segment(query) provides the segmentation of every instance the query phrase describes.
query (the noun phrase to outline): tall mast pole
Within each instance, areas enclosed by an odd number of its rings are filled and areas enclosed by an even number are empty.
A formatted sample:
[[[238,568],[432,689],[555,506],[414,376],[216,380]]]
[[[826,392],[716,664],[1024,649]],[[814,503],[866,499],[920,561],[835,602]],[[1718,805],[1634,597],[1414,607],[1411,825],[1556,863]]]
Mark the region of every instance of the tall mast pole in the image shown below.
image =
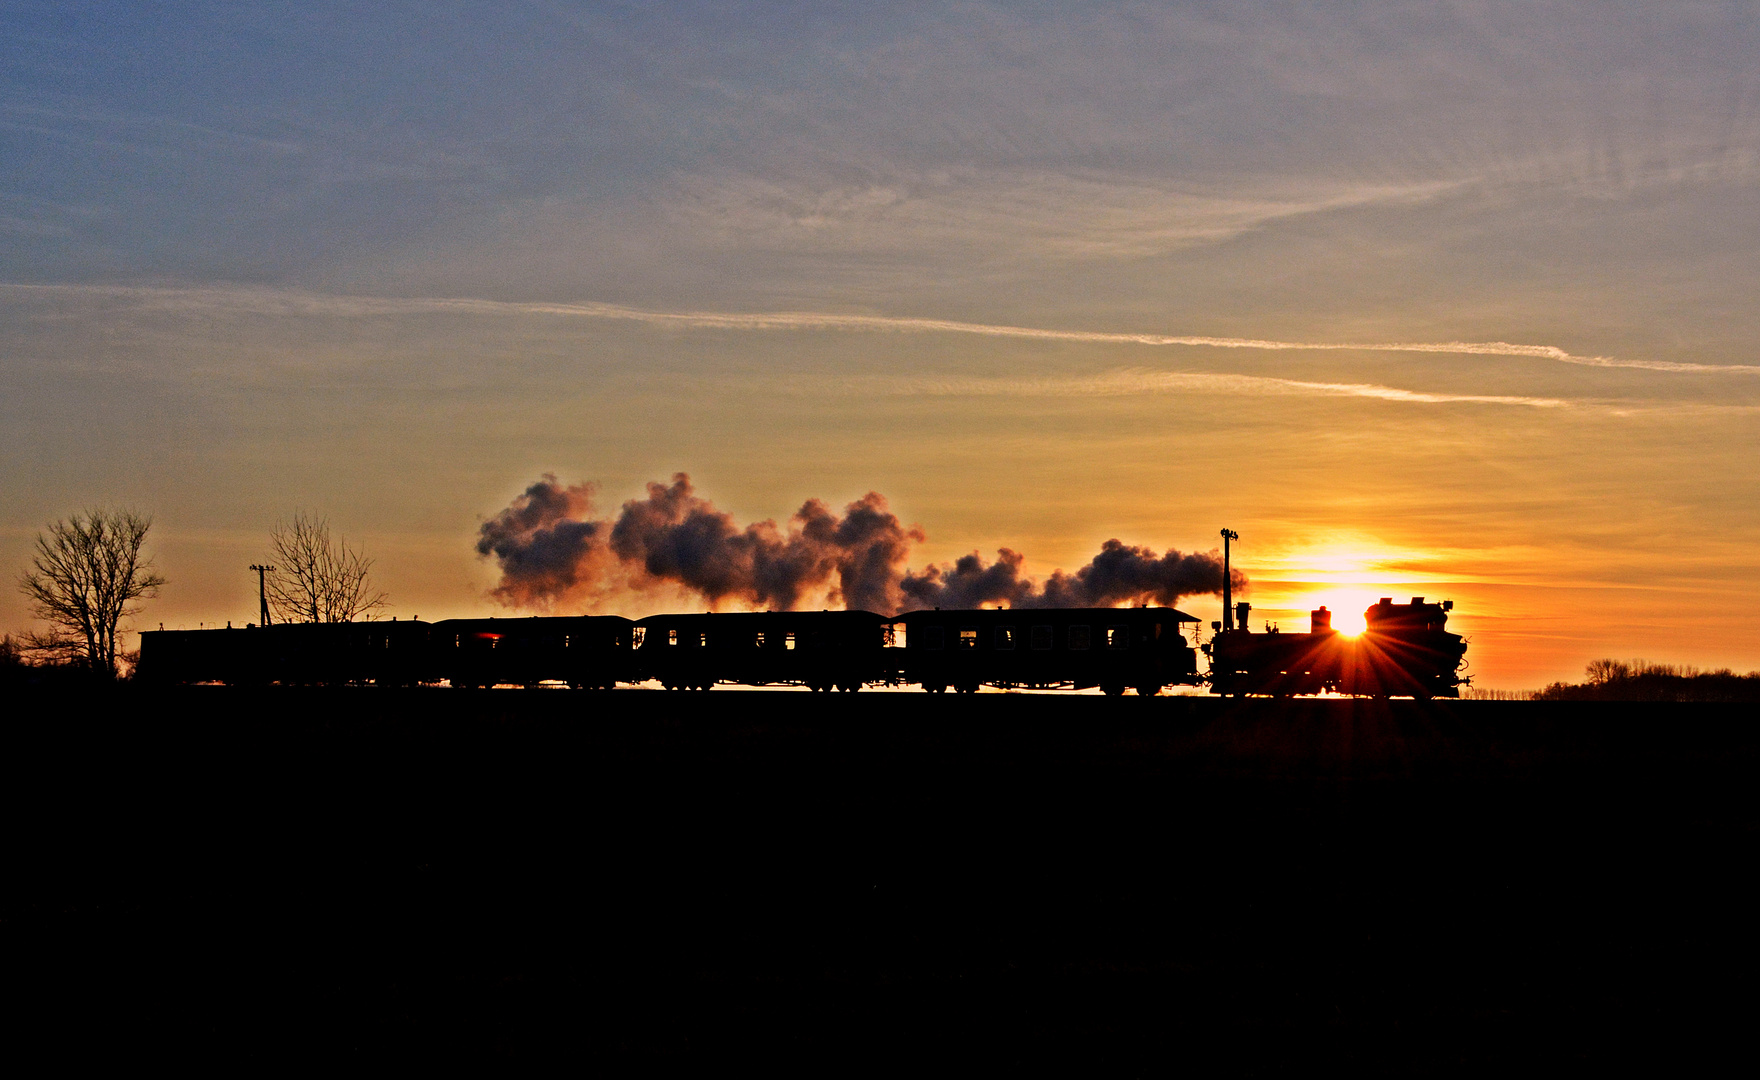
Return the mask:
[[[267,565],[252,564],[249,569],[257,571],[259,576],[260,626],[267,627],[270,623],[270,617],[266,601],[265,572],[274,571],[275,567]]]
[[[1230,564],[1230,541],[1239,538],[1238,533],[1224,527],[1220,534],[1224,541],[1223,610],[1223,630],[1229,631],[1234,629],[1234,615],[1232,603],[1232,588]]]

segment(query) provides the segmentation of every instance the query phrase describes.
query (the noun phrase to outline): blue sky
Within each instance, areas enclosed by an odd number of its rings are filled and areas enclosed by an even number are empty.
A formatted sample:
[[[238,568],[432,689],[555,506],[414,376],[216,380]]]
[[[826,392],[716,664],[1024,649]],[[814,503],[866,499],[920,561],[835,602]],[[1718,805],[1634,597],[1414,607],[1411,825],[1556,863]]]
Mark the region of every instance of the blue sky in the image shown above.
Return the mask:
[[[0,557],[19,566],[42,523],[86,506],[130,502],[151,513],[168,588],[144,620],[249,617],[252,561],[276,518],[312,509],[370,546],[402,614],[489,612],[493,571],[471,552],[473,529],[543,472],[598,483],[608,506],[681,469],[741,519],[784,518],[809,495],[840,503],[875,489],[930,536],[923,559],[1015,547],[1039,574],[1083,560],[1104,538],[1188,550],[1232,524],[1269,608],[1304,609],[1306,592],[1269,583],[1355,575],[1364,589],[1452,590],[1497,686],[1569,676],[1597,654],[1757,667],[1756,325],[1760,304],[1760,16],[1751,4],[1363,4],[915,5],[900,13],[868,5],[46,4],[0,3]],[[1419,344],[1431,350],[1250,347],[1241,342],[1313,346]],[[0,624],[23,626],[20,598],[7,596]]]

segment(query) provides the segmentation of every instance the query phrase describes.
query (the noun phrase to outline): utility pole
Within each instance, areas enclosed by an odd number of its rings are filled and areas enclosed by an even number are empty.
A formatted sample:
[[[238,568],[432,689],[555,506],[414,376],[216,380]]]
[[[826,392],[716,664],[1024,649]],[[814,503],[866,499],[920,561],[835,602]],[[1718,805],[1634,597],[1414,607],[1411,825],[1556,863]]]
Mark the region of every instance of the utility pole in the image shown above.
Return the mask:
[[[1224,527],[1220,534],[1224,541],[1223,619],[1223,631],[1234,630],[1234,615],[1232,603],[1232,596],[1230,562],[1230,541],[1240,538],[1238,533]]]
[[[275,567],[267,565],[252,564],[249,569],[259,572],[260,626],[265,627],[271,623],[266,601],[265,572],[275,571]]]

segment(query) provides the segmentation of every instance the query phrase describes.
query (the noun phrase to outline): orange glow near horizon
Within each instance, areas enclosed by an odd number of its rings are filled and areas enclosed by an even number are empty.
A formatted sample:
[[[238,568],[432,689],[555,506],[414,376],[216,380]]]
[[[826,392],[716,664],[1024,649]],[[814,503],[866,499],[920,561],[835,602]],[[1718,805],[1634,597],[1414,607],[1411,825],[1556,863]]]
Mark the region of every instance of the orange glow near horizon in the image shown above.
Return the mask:
[[[1348,636],[1358,636],[1367,628],[1363,612],[1383,597],[1405,598],[1402,594],[1418,582],[1434,580],[1431,575],[1415,576],[1409,568],[1430,561],[1427,552],[1397,549],[1376,537],[1359,534],[1341,534],[1295,547],[1253,553],[1253,557],[1240,561],[1251,579],[1256,579],[1255,614],[1283,619],[1285,629],[1303,633],[1310,628],[1307,613],[1324,605],[1330,610],[1333,630]]]
[[[1332,612],[1332,627],[1341,634],[1352,637],[1360,635],[1366,628],[1366,621],[1360,609],[1345,602],[1346,606],[1341,606],[1341,602],[1322,594],[1317,599],[1316,607],[1324,603]]]

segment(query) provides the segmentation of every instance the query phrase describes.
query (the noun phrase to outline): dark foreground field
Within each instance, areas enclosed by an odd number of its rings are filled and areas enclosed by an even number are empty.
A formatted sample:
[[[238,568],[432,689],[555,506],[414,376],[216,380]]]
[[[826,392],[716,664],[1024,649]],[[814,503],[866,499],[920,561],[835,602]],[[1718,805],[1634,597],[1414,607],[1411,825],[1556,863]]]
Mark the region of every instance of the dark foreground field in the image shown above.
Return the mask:
[[[1755,971],[1760,735],[1749,708],[1472,702],[1444,705],[982,696],[192,690],[13,700],[3,739],[6,847],[0,913],[10,1052],[37,1041],[70,1063],[89,1056],[185,1061],[565,1059],[639,1069],[702,1069],[743,1058],[786,1072],[943,1068],[1155,1074],[1191,1068],[1246,1075],[1305,1071],[1323,1062],[1398,1073],[1748,1057]]]

